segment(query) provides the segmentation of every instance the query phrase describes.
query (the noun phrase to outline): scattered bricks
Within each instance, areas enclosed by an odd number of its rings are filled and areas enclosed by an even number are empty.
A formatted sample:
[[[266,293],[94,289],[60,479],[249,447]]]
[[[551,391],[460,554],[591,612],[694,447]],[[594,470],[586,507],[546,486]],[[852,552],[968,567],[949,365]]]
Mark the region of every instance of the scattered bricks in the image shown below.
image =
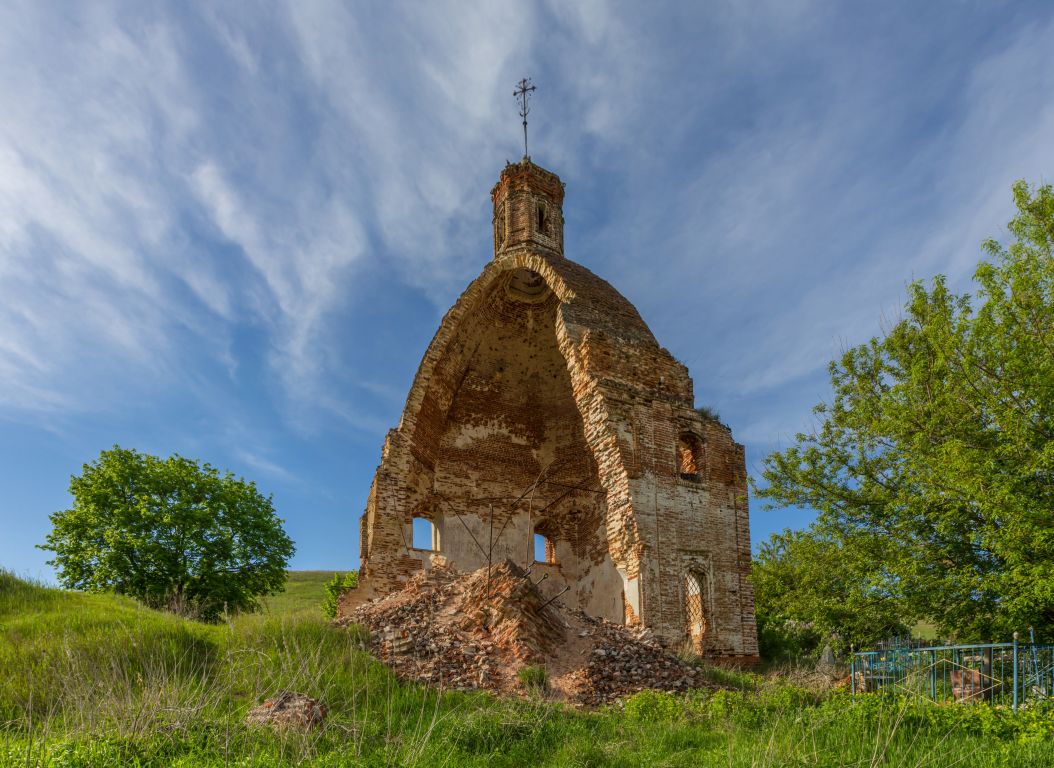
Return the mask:
[[[246,724],[251,725],[267,725],[279,730],[287,728],[297,728],[304,729],[322,724],[328,712],[327,708],[318,701],[300,693],[288,691],[281,691],[273,698],[267,700],[262,704],[249,710],[246,716]]]

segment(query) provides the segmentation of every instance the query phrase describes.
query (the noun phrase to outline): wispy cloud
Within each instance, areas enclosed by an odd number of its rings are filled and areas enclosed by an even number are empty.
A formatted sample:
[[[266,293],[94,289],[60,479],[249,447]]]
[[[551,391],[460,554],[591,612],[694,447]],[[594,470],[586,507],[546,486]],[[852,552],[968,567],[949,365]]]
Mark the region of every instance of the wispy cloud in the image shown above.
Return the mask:
[[[276,478],[288,482],[297,481],[297,476],[279,464],[264,457],[245,449],[237,449],[234,453],[235,457],[250,468],[266,475],[272,480]]]
[[[229,458],[286,485],[328,490],[331,520],[351,524],[342,493],[366,493],[384,428],[394,425],[418,360],[442,312],[490,257],[489,192],[504,159],[516,160],[522,148],[511,88],[525,74],[538,83],[531,123],[531,154],[566,181],[567,254],[601,274],[634,301],[661,341],[690,366],[701,402],[716,406],[755,457],[807,424],[809,405],[828,395],[823,365],[845,345],[862,342],[896,313],[907,281],[944,271],[965,288],[984,237],[998,233],[1010,214],[1009,185],[1015,178],[1050,179],[1054,153],[1054,73],[1048,63],[1054,16],[1046,4],[885,3],[870,7],[772,0],[761,5],[609,2],[352,3],[324,0],[199,5],[102,3],[63,5],[22,0],[0,7],[0,420],[84,437],[77,454],[118,440]],[[330,473],[324,483],[308,478],[318,466]]]
[[[366,245],[363,228],[344,198],[325,189],[325,176],[289,177],[282,166],[263,155],[240,156],[228,146],[239,115],[259,107],[258,91],[223,90],[242,73],[258,69],[246,38],[209,16],[216,38],[192,36],[193,19],[174,18],[144,8],[132,13],[101,5],[79,7],[70,17],[53,18],[39,3],[6,10],[2,71],[22,75],[2,77],[0,97],[9,106],[0,130],[0,243],[3,247],[0,292],[0,400],[11,409],[106,408],[99,385],[113,384],[113,372],[134,370],[139,381],[183,381],[202,353],[218,361],[230,360],[229,344],[240,326],[263,325],[271,336],[271,361],[293,399],[309,396],[323,372],[318,345],[325,345],[321,322],[342,299],[341,286]],[[246,131],[261,143],[256,150],[281,152],[281,132],[266,125]],[[200,80],[207,59],[216,81]],[[296,127],[291,108],[282,128]]]

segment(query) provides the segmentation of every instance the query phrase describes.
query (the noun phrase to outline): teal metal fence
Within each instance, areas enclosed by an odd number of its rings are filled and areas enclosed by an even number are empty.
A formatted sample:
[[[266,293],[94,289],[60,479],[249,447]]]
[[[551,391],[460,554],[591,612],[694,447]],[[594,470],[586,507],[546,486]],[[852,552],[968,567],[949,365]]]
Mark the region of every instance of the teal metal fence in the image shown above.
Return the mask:
[[[853,652],[851,657],[852,687],[853,697],[862,692],[879,692],[898,697],[916,697],[938,702],[984,702],[1016,708],[1023,703],[1054,696],[1054,646],[1019,642],[1016,632],[1011,643],[913,647],[894,647],[886,649]]]

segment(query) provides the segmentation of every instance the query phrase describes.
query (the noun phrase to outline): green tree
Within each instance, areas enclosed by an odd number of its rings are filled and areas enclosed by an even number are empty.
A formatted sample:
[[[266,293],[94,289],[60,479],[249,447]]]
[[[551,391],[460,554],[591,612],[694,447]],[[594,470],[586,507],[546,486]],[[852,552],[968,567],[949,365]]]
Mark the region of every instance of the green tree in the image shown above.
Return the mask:
[[[881,336],[852,349],[830,365],[833,401],[816,407],[817,429],[796,436],[796,445],[767,457],[756,493],[770,504],[808,506],[820,513],[811,535],[832,545],[831,552],[847,555],[860,581],[898,599],[902,618],[928,618],[944,633],[963,639],[1001,638],[1032,625],[1045,637],[1054,634],[1054,231],[1054,192],[1049,185],[1033,190],[1020,181],[1012,189],[1018,211],[1009,225],[1011,243],[1006,247],[990,239],[984,246],[991,259],[977,267],[975,297],[953,295],[943,277],[911,285],[903,318]]]
[[[54,526],[41,548],[56,553],[49,563],[57,568],[60,582],[67,588],[89,591],[113,591],[138,598],[148,605],[189,613],[206,620],[215,620],[223,610],[250,611],[257,607],[257,597],[283,590],[286,578],[285,565],[295,549],[276,514],[270,497],[263,496],[252,483],[178,455],[163,459],[116,446],[85,466],[81,475],[71,477],[72,507],[49,516]]]
[[[826,643],[841,654],[852,644],[862,648],[883,639],[906,635],[909,631],[903,620],[903,610],[895,592],[888,588],[888,575],[872,567],[872,553],[856,549],[843,549],[838,540],[816,531],[785,531],[775,534],[761,544],[752,564],[759,638],[762,656],[768,660],[797,659],[816,656]]]

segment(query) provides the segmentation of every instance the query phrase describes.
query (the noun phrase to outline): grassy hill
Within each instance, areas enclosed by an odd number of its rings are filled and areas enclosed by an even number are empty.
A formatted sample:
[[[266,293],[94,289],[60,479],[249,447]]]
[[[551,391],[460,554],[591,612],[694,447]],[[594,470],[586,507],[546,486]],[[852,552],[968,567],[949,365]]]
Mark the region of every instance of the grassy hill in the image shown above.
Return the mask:
[[[538,697],[502,701],[481,693],[436,691],[400,682],[363,650],[362,632],[328,626],[316,609],[329,573],[293,573],[287,595],[269,600],[265,612],[217,625],[201,624],[143,608],[132,600],[108,595],[85,595],[42,587],[0,572],[0,766],[371,766],[739,766],[825,765],[836,766],[1054,766],[1054,717],[1034,712],[1015,716],[981,707],[892,706],[870,697],[851,705],[845,694],[811,691],[784,680],[745,675],[724,675],[743,689],[678,697],[666,694],[640,694],[621,707],[593,713],[571,711]],[[323,730],[278,732],[242,725],[246,709],[280,690],[295,690],[323,700],[331,712]]]
[[[319,611],[325,592],[325,586],[337,572],[333,571],[310,570],[308,571],[289,571],[285,591],[277,595],[263,598],[263,612],[275,615],[283,614],[287,615],[315,613]]]

